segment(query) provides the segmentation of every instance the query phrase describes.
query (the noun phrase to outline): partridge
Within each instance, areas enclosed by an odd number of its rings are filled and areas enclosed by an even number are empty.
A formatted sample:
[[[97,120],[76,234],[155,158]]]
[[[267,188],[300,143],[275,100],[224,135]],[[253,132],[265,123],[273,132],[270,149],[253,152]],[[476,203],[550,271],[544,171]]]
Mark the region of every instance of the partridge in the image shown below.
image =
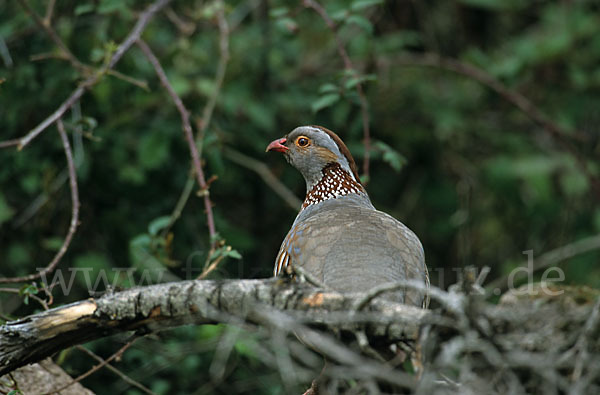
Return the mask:
[[[295,129],[282,138],[272,141],[265,150],[279,152],[305,177],[307,193],[299,213],[283,242],[275,261],[274,272],[275,277],[297,266],[326,286],[343,293],[352,292],[365,292],[381,284],[405,280],[416,280],[428,287],[429,279],[422,246],[417,236],[406,226],[386,213],[376,210],[359,178],[356,165],[347,147],[335,133],[321,126],[302,126]],[[420,290],[407,288],[387,296],[388,299],[407,304],[426,307],[428,297]]]

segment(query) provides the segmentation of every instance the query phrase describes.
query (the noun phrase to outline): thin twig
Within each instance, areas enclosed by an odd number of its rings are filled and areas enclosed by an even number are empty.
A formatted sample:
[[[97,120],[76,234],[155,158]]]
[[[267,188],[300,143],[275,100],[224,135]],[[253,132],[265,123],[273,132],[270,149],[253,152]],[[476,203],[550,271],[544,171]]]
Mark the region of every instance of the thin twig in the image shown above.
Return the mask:
[[[77,59],[60,38],[51,25],[51,19],[55,0],[49,2],[46,12],[46,16],[42,19],[33,9],[26,0],[18,0],[26,12],[31,15],[35,23],[49,35],[51,39],[60,49],[60,54],[57,55],[53,53],[32,56],[30,60],[39,60],[49,58],[56,58],[68,60],[73,66],[81,71],[84,75],[89,76],[95,73],[94,67],[86,64]],[[148,91],[148,84],[144,81],[140,81],[117,71],[109,69],[106,73]]]
[[[148,394],[156,395],[156,393],[137,381],[131,378],[121,371],[108,363],[104,366],[119,376],[122,380]],[[90,350],[80,345],[76,346],[76,348],[81,351],[93,358],[100,363],[104,362],[104,359],[99,356]]]
[[[194,139],[193,132],[189,118],[189,112],[186,108],[181,99],[177,94],[170,83],[159,60],[155,56],[150,48],[143,40],[139,39],[137,44],[152,65],[159,79],[173,101],[181,117],[183,130],[189,147],[193,166],[198,183],[200,188],[199,195],[203,197],[210,239],[214,241],[216,233],[212,209],[212,205],[209,195],[209,188],[205,178],[200,159],[200,155]]]
[[[184,21],[170,6],[165,9],[165,14],[168,18],[178,29],[181,33],[187,36],[193,34],[196,28],[196,24],[193,22]]]
[[[219,30],[219,44],[220,52],[218,65],[214,81],[214,89],[203,110],[201,120],[197,122],[198,133],[195,138],[195,147],[199,146],[210,123],[215,106],[222,87],[229,59],[229,28],[224,12],[224,4],[220,1],[218,5],[217,15]],[[189,198],[190,194],[190,184],[193,178],[193,174],[190,174],[176,206],[171,215],[169,225],[163,232],[167,232],[174,224],[179,217]],[[209,201],[208,188],[200,190],[204,197],[205,208]],[[209,257],[215,249],[218,241],[213,238],[211,233],[211,249],[208,254]],[[199,157],[203,153],[198,149]]]
[[[225,147],[223,151],[225,157],[239,165],[251,170],[258,174],[269,187],[286,202],[289,207],[296,211],[300,208],[302,201],[293,194],[271,171],[268,166],[262,162],[257,160],[231,148]]]
[[[600,249],[600,234],[585,238],[555,249],[544,254],[537,258],[534,264],[530,274],[542,269],[559,264],[561,262],[579,255],[592,251]],[[493,281],[486,286],[487,290],[492,290],[498,288],[503,291],[508,289],[509,285],[507,282],[511,275],[512,274],[508,274]],[[513,282],[518,281],[525,274],[520,270],[512,276]]]
[[[370,119],[367,100],[363,89],[362,82],[356,83],[356,90],[358,94],[360,104],[362,121],[364,149],[363,166],[363,173],[367,183],[369,178],[371,141],[370,136]],[[338,53],[343,61],[345,69],[351,72],[356,76],[356,71],[350,58],[342,42],[337,33],[337,27],[335,23],[328,14],[324,7],[315,0],[303,0],[304,7],[313,9],[318,14],[319,14],[333,34],[337,47]]]
[[[100,363],[81,375],[74,379],[70,382],[63,386],[53,391],[48,395],[55,394],[59,393],[70,386],[80,381],[94,373],[103,367],[107,365],[113,360],[119,357],[129,348],[130,348],[138,338],[135,334],[134,337],[112,355]]]
[[[309,283],[316,287],[317,287],[325,290],[330,288],[325,285],[325,284],[310,273],[300,266],[292,266],[291,268],[292,272],[297,273],[302,280],[300,281],[304,281]]]
[[[1,141],[0,144],[0,148],[5,148],[14,146],[18,146],[20,141],[19,139],[14,139],[12,140]]]
[[[27,0],[19,0],[19,2],[25,10],[33,19],[38,26],[43,29],[60,50],[63,56],[75,67],[84,71],[90,71],[89,67],[78,60],[70,50],[66,46],[52,27],[49,18],[42,19],[31,7]],[[47,15],[51,15],[51,9],[47,11]]]
[[[170,2],[170,0],[157,0],[142,12],[133,28],[127,37],[119,46],[110,59],[101,69],[81,83],[79,87],[73,91],[69,97],[59,106],[57,110],[41,122],[40,124],[30,131],[23,137],[19,139],[18,150],[22,149],[41,133],[60,118],[85,92],[89,88],[96,84],[102,76],[114,67],[124,54],[139,38],[148,23],[156,13]]]
[[[600,321],[600,298],[597,298],[596,302],[588,319],[582,329],[581,335],[580,336],[576,343],[575,348],[579,350],[579,354],[575,362],[572,375],[574,382],[581,378],[584,368],[589,365],[590,354],[588,342],[593,336],[597,328]]]
[[[41,298],[36,295],[30,293],[26,296],[30,297],[38,302],[45,310],[49,309],[48,303]],[[0,288],[0,292],[10,293],[17,294],[21,296],[21,290],[17,288],[6,288],[2,287],[4,288]]]
[[[50,25],[52,20],[56,0],[49,0],[46,8],[46,12],[43,20],[45,24]]]
[[[161,233],[161,237],[164,238],[170,231],[172,227],[175,223],[180,217],[191,194],[194,188],[195,180],[193,174],[194,170],[192,165],[191,167],[190,165],[189,174],[181,194],[169,218],[169,222],[167,226],[163,229]]]
[[[462,312],[465,302],[465,298],[463,294],[451,292],[447,292],[439,288],[430,286],[428,284],[418,280],[402,280],[389,283],[385,283],[373,288],[365,294],[362,298],[357,300],[353,308],[357,312],[364,308],[370,302],[375,298],[383,294],[405,288],[423,292],[427,296],[437,300],[440,304],[448,310],[454,313],[458,313]]]
[[[206,278],[212,271],[216,269],[219,264],[226,256],[225,254],[219,256],[211,262],[210,259],[210,253],[207,257],[204,269],[203,270],[200,275],[196,278],[198,280],[202,280]],[[229,250],[231,250],[231,246],[228,246]]]
[[[72,209],[70,225],[62,245],[50,263],[44,269],[40,270],[36,273],[20,277],[6,278],[0,278],[0,283],[9,283],[26,282],[34,280],[53,271],[59,263],[63,256],[66,252],[70,244],[79,222],[79,208],[80,204],[79,199],[76,171],[70,144],[62,120],[59,118],[56,123],[58,129],[65,153],[67,164],[71,194]]]

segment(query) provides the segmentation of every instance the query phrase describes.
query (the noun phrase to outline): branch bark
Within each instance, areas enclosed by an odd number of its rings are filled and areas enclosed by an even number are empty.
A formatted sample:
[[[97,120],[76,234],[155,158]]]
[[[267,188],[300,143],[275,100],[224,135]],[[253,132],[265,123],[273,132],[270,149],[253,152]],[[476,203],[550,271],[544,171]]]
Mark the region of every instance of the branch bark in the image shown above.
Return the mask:
[[[282,366],[276,355],[258,344],[255,351],[286,378],[293,376],[292,372],[312,375],[321,370],[321,359],[306,356],[308,346],[326,356],[329,362],[320,375],[335,384],[336,380],[365,380],[363,384],[385,383],[420,393],[523,393],[525,388],[541,388],[541,394],[553,388],[566,393],[597,393],[600,388],[599,323],[600,291],[541,283],[524,293],[520,289],[504,296],[499,305],[486,302],[482,294],[455,291],[447,292],[432,286],[431,295],[443,308],[425,310],[376,299],[359,309],[373,294],[339,294],[278,278],[265,280],[184,281],[137,288],[75,303],[7,323],[0,327],[0,375],[74,345],[123,331],[135,331],[134,337],[180,325],[226,323],[253,329],[267,339],[276,338],[288,359],[288,366]],[[365,356],[372,346],[394,344],[409,355],[420,349],[424,364],[420,380],[396,365]],[[318,329],[340,334],[341,341]],[[353,334],[361,353],[350,342]],[[292,363],[292,356],[299,358],[303,363]],[[292,340],[295,334],[303,345]],[[418,333],[418,346],[413,347]]]
[[[314,288],[304,284],[288,283],[280,279],[263,280],[185,281],[131,289],[117,293],[109,294],[97,299],[88,299],[32,315],[16,321],[9,322],[0,327],[0,375],[5,374],[21,366],[38,361],[58,351],[78,344],[124,331],[136,331],[141,334],[188,324],[208,324],[222,322],[246,322],[271,326],[270,311],[283,311],[299,324],[315,324],[336,330],[364,329],[369,336],[385,337],[391,341],[401,341],[414,338],[420,325],[425,322],[432,313],[414,307],[382,301],[375,301],[360,312],[349,314],[358,298],[354,295],[343,295]]]

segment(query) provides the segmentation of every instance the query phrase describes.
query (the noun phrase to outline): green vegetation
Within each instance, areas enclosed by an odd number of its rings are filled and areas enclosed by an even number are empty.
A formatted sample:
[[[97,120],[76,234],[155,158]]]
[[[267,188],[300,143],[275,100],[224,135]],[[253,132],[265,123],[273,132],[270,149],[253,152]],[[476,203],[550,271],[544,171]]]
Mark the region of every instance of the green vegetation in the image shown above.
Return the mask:
[[[208,278],[260,278],[270,276],[275,255],[296,214],[255,171],[231,159],[231,149],[264,163],[298,198],[304,195],[304,181],[280,156],[263,154],[267,143],[302,124],[322,124],[341,135],[361,167],[365,154],[360,92],[364,90],[370,122],[370,172],[363,175],[374,204],[407,224],[422,239],[433,283],[446,288],[456,280],[456,269],[468,265],[492,268],[487,279],[497,278],[528,262],[522,251],[533,250],[533,257],[600,232],[600,7],[597,1],[537,2],[494,0],[424,1],[322,1],[354,68],[348,69],[339,53],[335,35],[316,11],[299,1],[226,1],[223,8],[230,34],[223,36],[218,27],[221,2],[175,1],[149,21],[142,36],[160,62],[172,86],[190,113],[210,191],[217,234],[211,241],[203,201],[196,184],[180,216],[173,224],[170,219],[190,175],[191,160],[179,113],[139,46],[133,45],[114,68],[117,73],[105,73],[63,117],[74,155],[80,197],[80,225],[59,267],[67,285],[72,274],[75,282],[67,295],[55,287],[54,305],[89,297],[89,287],[101,292],[109,282],[115,288],[195,277],[211,262],[220,261]],[[149,2],[104,0],[55,2],[50,27],[72,54],[67,56],[22,6],[27,3],[43,19],[48,1],[0,1],[0,141],[20,138],[49,116],[83,82],[107,63]],[[0,264],[2,277],[23,276],[47,265],[61,246],[72,214],[65,154],[54,124],[21,150],[9,146],[0,150]],[[285,393],[279,372],[263,364],[256,353],[259,335],[224,326],[182,328],[139,341],[115,366],[158,393]],[[0,293],[2,320],[17,318],[42,308],[33,298],[46,298],[39,282],[18,285],[16,293]],[[595,250],[560,263],[567,284],[600,287],[600,253]],[[98,393],[139,393],[105,368],[82,382]],[[63,352],[58,361],[73,375],[81,374],[96,362],[74,349]],[[87,346],[105,358],[120,347],[112,337]],[[215,365],[221,339],[233,339],[229,358]],[[211,98],[216,100],[210,123],[203,125]],[[227,66],[221,88],[218,79],[220,58]],[[222,58],[222,40],[228,40],[228,58]],[[107,277],[95,284],[101,272]],[[293,390],[307,389],[308,382]]]

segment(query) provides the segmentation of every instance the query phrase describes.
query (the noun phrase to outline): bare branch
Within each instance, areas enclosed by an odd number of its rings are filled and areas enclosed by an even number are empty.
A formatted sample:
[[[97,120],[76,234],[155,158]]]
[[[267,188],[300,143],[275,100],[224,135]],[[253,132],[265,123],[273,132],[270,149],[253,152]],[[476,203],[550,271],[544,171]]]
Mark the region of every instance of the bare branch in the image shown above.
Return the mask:
[[[50,24],[54,1],[49,1],[46,17],[43,19],[33,10],[27,0],[19,0],[20,4],[33,19],[38,26],[43,29],[58,47],[65,58],[75,67],[84,71],[90,71],[89,67],[78,60],[63,42]]]
[[[200,194],[203,198],[206,212],[208,231],[209,229],[210,240],[214,240],[216,233],[212,209],[212,204],[210,200],[208,188],[200,160],[200,155],[194,139],[193,132],[189,118],[189,113],[182,101],[171,85],[159,61],[145,42],[140,39],[137,44],[145,55],[153,67],[162,84],[169,94],[181,116],[182,126],[190,152],[193,166],[200,189]]]
[[[14,139],[12,140],[8,140],[0,142],[0,148],[5,148],[14,146],[18,146],[20,141],[19,139]]]
[[[356,83],[356,90],[358,94],[361,110],[363,133],[364,152],[363,163],[363,174],[368,182],[370,162],[371,139],[370,138],[370,117],[368,107],[368,103],[363,89],[362,82]],[[315,0],[303,0],[303,4],[306,8],[310,8],[320,15],[333,34],[337,47],[338,53],[343,61],[345,69],[351,72],[356,76],[356,71],[352,62],[342,42],[337,33],[337,27],[335,23],[328,14],[324,7]]]
[[[157,394],[142,384],[131,378],[118,369],[113,366],[109,363],[104,366],[108,369],[119,376],[122,380],[148,394],[153,395]],[[82,352],[88,355],[97,361],[101,363],[105,361],[105,360],[90,350],[82,346],[75,347]]]
[[[0,326],[0,375],[25,364],[36,361],[64,348],[119,332],[135,330],[154,331],[187,324],[201,324],[230,321],[230,317],[236,317],[238,322],[265,324],[263,317],[270,310],[284,310],[299,323],[319,324],[332,329],[341,330],[364,327],[368,335],[384,336],[392,342],[414,337],[420,324],[432,319],[432,314],[418,308],[384,301],[374,301],[362,312],[349,317],[346,313],[355,301],[356,296],[327,292],[302,284],[285,282],[281,279],[263,280],[187,281],[142,287],[107,295],[98,299],[89,299],[46,311]]]
[[[59,393],[68,387],[74,384],[79,382],[102,368],[107,365],[116,358],[121,357],[124,352],[133,345],[138,338],[137,335],[130,340],[123,346],[112,355],[100,363],[71,381],[71,382],[59,388],[54,390],[51,394]]]
[[[263,180],[276,194],[280,196],[285,203],[296,212],[301,207],[302,201],[293,194],[271,171],[268,166],[262,162],[257,160],[231,148],[225,147],[223,152],[224,152],[225,157],[237,164],[253,171],[259,175]]]
[[[79,206],[80,206],[78,190],[76,170],[70,145],[62,120],[59,118],[56,122],[65,153],[67,165],[71,195],[72,208],[70,226],[62,245],[50,263],[44,269],[40,270],[36,273],[25,276],[10,278],[0,278],[0,283],[14,283],[32,281],[39,278],[44,275],[53,271],[59,263],[69,246],[74,235],[79,222]]]
[[[546,253],[535,259],[533,266],[532,273],[558,264],[566,260],[585,253],[600,249],[600,234],[585,238],[555,249]],[[501,277],[489,283],[486,288],[490,290],[497,288],[504,291],[509,288],[508,280],[511,275],[509,274]],[[517,271],[512,277],[513,283],[523,278],[524,273],[521,271]],[[516,284],[510,284],[514,286]]]
[[[214,88],[202,112],[202,118],[197,121],[198,132],[195,138],[195,146],[199,146],[203,138],[210,123],[215,106],[222,87],[229,59],[229,27],[224,12],[224,4],[220,0],[217,9],[217,18],[219,29],[219,45],[220,51],[219,60],[216,73],[214,79]],[[190,196],[193,179],[193,174],[189,175],[184,188],[172,213],[170,219],[169,226],[162,231],[165,235],[178,219]],[[205,205],[210,202],[208,192],[208,186],[203,189],[201,184],[201,195],[203,195]],[[218,241],[213,238],[214,234],[211,234],[211,250],[208,255],[208,258],[216,247]],[[201,155],[201,148],[198,153]]]
[[[88,89],[97,83],[101,77],[114,67],[130,47],[140,38],[141,34],[149,22],[156,13],[170,2],[170,0],[157,0],[143,11],[140,15],[137,22],[127,37],[119,46],[108,62],[98,71],[83,82],[72,93],[58,108],[58,109],[23,137],[19,139],[18,150],[22,149],[52,124],[62,117],[65,112],[70,109],[73,105],[85,92]]]

